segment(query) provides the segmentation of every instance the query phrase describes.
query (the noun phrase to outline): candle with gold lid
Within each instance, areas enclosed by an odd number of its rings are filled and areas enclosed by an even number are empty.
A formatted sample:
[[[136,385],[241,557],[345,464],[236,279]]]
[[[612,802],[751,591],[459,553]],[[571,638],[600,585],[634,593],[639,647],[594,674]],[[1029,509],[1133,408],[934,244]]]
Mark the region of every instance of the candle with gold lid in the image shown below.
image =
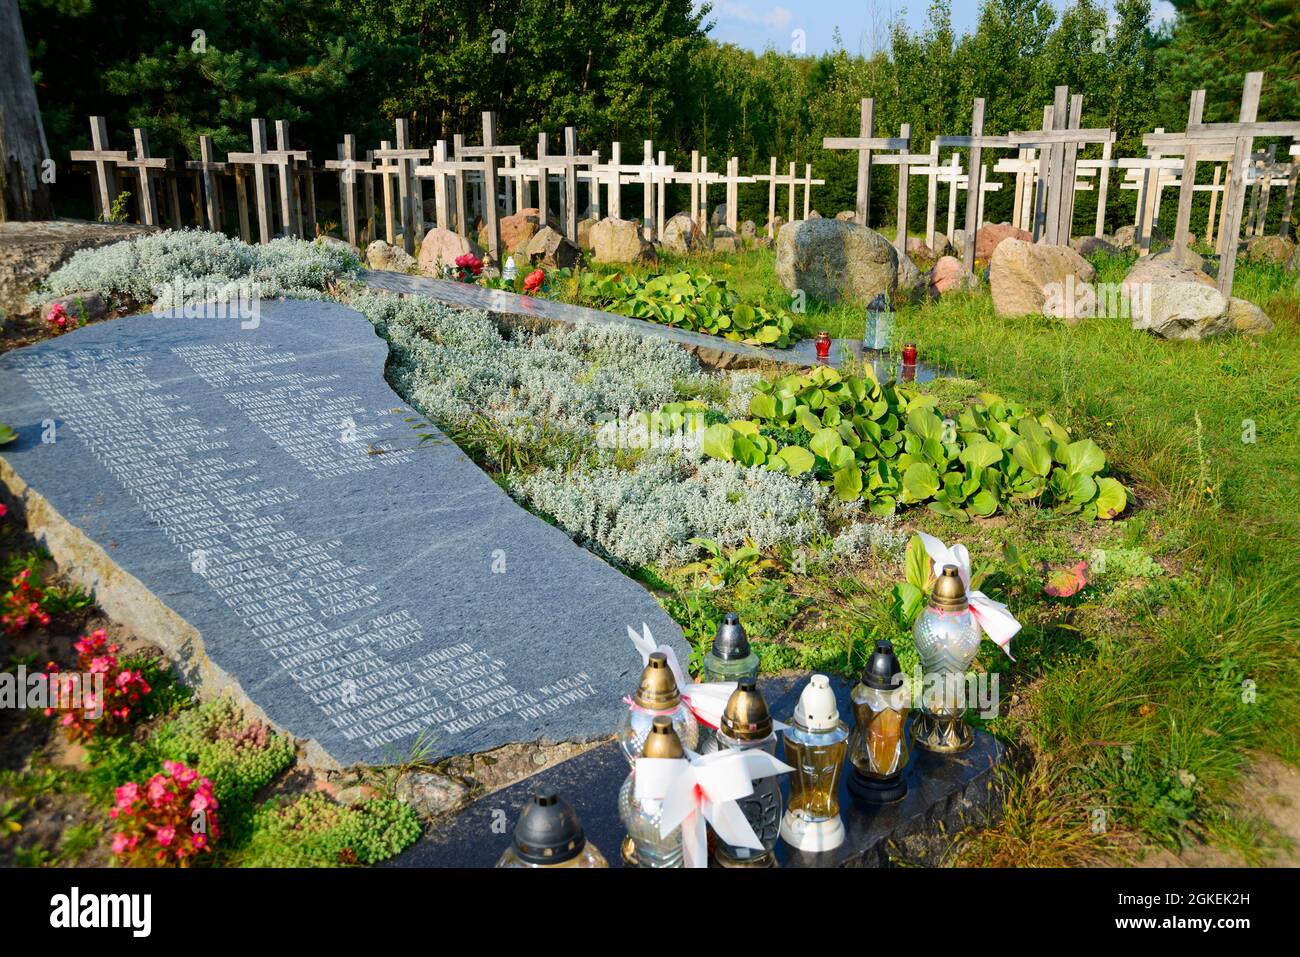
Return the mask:
[[[969,610],[965,588],[956,565],[944,565],[936,580],[928,606],[917,619],[914,628],[914,642],[925,676],[921,708],[914,719],[913,736],[916,746],[937,752],[957,753],[973,745],[973,731],[964,719],[965,703],[965,674],[978,651],[981,639],[981,628]]]
[[[636,773],[635,765],[623,784],[619,796],[619,814],[627,834],[622,846],[622,856],[626,866],[648,868],[675,868],[683,866],[683,841],[680,825],[665,838],[660,831],[663,807],[662,799],[637,798],[635,785]],[[653,719],[650,731],[645,740],[642,759],[684,759],[684,751],[669,716],[661,715]]]
[[[571,806],[553,791],[536,795],[523,809],[514,831],[511,845],[497,862],[497,868],[604,868],[609,866],[598,849],[587,841],[581,824]]]
[[[631,763],[642,754],[645,742],[656,716],[665,716],[670,719],[674,730],[684,747],[695,750],[699,747],[699,725],[694,715],[682,698],[664,652],[657,651],[650,654],[632,701],[622,719],[619,735],[620,745],[626,759]]]
[[[803,851],[818,852],[832,850],[843,842],[845,833],[839,810],[837,788],[847,749],[848,729],[840,719],[834,693],[826,675],[814,674],[802,692],[791,723],[783,732],[786,762],[794,767],[790,782],[789,806],[782,818],[780,835],[789,844]]]
[[[773,775],[753,781],[753,793],[735,801],[764,847],[759,849],[730,845],[719,838],[714,859],[723,867],[775,867],[774,847],[779,836],[782,811],[782,801],[778,776]],[[708,751],[761,749],[775,756],[776,738],[773,721],[764,699],[753,678],[742,678],[727,702],[716,737]]]

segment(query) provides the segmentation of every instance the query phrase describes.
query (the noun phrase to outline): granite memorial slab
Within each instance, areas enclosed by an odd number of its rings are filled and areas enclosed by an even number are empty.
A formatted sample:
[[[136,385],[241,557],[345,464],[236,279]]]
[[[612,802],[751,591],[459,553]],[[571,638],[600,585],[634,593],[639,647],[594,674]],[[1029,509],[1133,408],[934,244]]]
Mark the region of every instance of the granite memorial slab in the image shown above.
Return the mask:
[[[942,864],[962,829],[984,825],[999,815],[1001,798],[995,773],[1005,754],[1004,745],[979,730],[969,751],[953,755],[940,755],[914,748],[904,776],[909,791],[898,803],[871,807],[856,802],[847,788],[847,768],[839,784],[838,797],[846,832],[844,844],[831,852],[813,853],[798,851],[779,840],[775,849],[778,866],[794,868],[866,867],[908,865],[922,866]],[[389,867],[492,867],[509,843],[515,820],[534,794],[555,791],[571,804],[581,820],[587,838],[597,846],[613,868],[622,867],[620,848],[625,832],[617,808],[618,793],[630,770],[616,742],[609,742],[475,801],[451,820],[427,830],[423,838],[384,866]],[[774,717],[789,721],[808,676],[784,675],[760,679],[760,687]],[[850,683],[838,677],[831,679],[842,718],[851,721]],[[788,778],[782,778],[783,801],[788,803]],[[784,742],[777,745],[777,756],[784,758]]]
[[[73,579],[92,589],[104,610],[143,637],[158,642],[206,693],[229,688],[244,706],[305,743],[310,761],[325,767],[400,762],[419,740],[430,759],[481,751],[514,742],[588,741],[612,732],[641,665],[625,631],[646,621],[657,639],[688,653],[680,631],[647,591],[519,506],[437,429],[422,443],[412,422],[422,422],[383,379],[388,347],[362,315],[332,302],[262,302],[256,320],[144,315],[99,323],[0,357],[0,419],[16,429],[19,440],[0,449],[0,477],[33,530]]]

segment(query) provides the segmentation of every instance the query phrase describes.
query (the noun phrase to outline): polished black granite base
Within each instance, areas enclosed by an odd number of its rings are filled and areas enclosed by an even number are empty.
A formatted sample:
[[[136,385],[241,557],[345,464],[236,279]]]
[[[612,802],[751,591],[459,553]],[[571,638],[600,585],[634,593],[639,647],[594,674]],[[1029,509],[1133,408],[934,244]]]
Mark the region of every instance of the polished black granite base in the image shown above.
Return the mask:
[[[1004,755],[1004,747],[986,734],[977,731],[974,747],[959,755],[943,756],[916,750],[904,776],[908,787],[906,797],[893,805],[869,806],[856,803],[848,792],[847,773],[840,778],[840,803],[847,836],[842,846],[831,852],[816,854],[800,852],[780,841],[775,851],[782,867],[886,866],[893,864],[938,864],[950,848],[953,837],[965,827],[985,823],[998,815],[999,795],[994,783],[996,767]],[[599,848],[613,868],[621,866],[619,847],[625,834],[617,812],[617,796],[629,769],[616,743],[612,741],[509,787],[481,798],[448,823],[430,833],[389,864],[400,867],[491,867],[507,846],[520,809],[535,793],[553,789],[571,803],[582,822],[589,840]],[[788,721],[807,676],[764,679],[760,684],[775,718]],[[842,717],[850,720],[849,683],[833,680]]]

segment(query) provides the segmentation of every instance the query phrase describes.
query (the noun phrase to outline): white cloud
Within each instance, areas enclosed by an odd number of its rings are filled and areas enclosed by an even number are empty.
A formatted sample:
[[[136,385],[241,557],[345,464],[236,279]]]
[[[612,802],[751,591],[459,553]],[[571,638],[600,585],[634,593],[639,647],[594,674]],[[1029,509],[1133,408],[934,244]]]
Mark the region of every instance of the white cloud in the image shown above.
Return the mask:
[[[733,0],[717,0],[713,5],[712,13],[720,20],[729,19],[748,24],[774,29],[785,29],[793,19],[793,13],[787,8],[780,6],[759,10],[752,8],[750,4]]]

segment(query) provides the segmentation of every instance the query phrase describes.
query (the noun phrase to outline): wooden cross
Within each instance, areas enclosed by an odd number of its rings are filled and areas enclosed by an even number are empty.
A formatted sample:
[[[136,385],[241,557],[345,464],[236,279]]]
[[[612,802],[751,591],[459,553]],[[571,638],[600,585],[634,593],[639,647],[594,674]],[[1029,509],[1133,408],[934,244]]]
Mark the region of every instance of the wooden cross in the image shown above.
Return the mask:
[[[639,165],[621,166],[613,159],[610,165],[611,173],[616,176],[615,183],[629,183],[640,182],[643,187],[643,212],[642,229],[644,238],[648,240],[659,239],[658,230],[662,224],[657,224],[655,218],[655,187],[659,178],[665,176],[670,178],[675,171],[674,167],[656,163],[652,141],[644,140],[643,162]],[[616,142],[613,146],[617,157],[619,146]],[[621,171],[615,175],[612,171],[617,169]],[[611,212],[617,218],[619,214]]]
[[[1298,180],[1300,180],[1300,160],[1291,160],[1287,181],[1287,188],[1281,220],[1279,234],[1285,238],[1289,238],[1292,231],[1291,217],[1293,212]],[[1300,144],[1293,144],[1289,150],[1289,155],[1293,157],[1300,157]]]
[[[806,221],[809,218],[811,211],[810,191],[812,186],[816,186],[825,185],[825,179],[814,179],[812,175],[812,167],[811,163],[806,163],[804,176],[802,180],[798,181],[798,185],[802,185],[804,189],[803,196],[803,217]]]
[[[286,235],[293,232],[297,218],[294,203],[295,192],[291,178],[294,161],[307,159],[308,155],[305,151],[295,151],[288,148],[288,130],[286,121],[276,121],[277,150],[268,150],[266,119],[254,118],[251,122],[252,151],[245,153],[229,153],[227,163],[253,166],[260,242],[269,243],[273,235],[272,186],[269,173],[272,166],[277,170],[279,186],[279,213],[283,231]]]
[[[1008,135],[1007,140],[1012,147],[1041,147],[1040,164],[1040,182],[1045,184],[1046,190],[1036,208],[1041,207],[1045,221],[1040,232],[1039,216],[1035,217],[1035,241],[1042,235],[1049,244],[1069,243],[1071,237],[1078,147],[1085,144],[1114,142],[1115,134],[1110,129],[1080,129],[1084,97],[1080,93],[1071,97],[1067,86],[1056,86],[1054,102],[1049,111],[1045,108],[1043,129],[1037,131],[1015,132]]]
[[[968,270],[974,271],[975,246],[979,223],[980,201],[983,194],[981,179],[983,174],[982,151],[986,148],[1006,149],[1011,146],[1008,137],[987,137],[983,135],[985,103],[984,98],[975,98],[973,106],[971,132],[970,136],[942,136],[935,138],[940,147],[964,147],[970,149],[966,217],[964,233],[963,260]]]
[[[596,220],[601,219],[600,186],[604,176],[601,170],[600,153],[597,149],[590,154],[592,162],[588,167],[577,172],[577,179],[587,183],[591,217]]]
[[[393,147],[382,147],[374,153],[375,158],[392,163],[381,163],[380,168],[386,177],[391,177],[397,188],[397,215],[403,239],[403,247],[407,253],[413,253],[417,241],[423,236],[423,202],[420,181],[415,175],[414,169],[430,157],[430,150],[413,148],[410,143],[409,120],[398,117],[395,121],[395,138]],[[385,178],[385,196],[389,187]]]
[[[909,168],[911,164],[928,164],[931,157],[927,154],[910,154],[910,124],[903,123],[897,141],[903,144],[896,155],[874,156],[870,159],[873,165],[898,165],[898,189],[896,213],[896,234],[895,247],[900,256],[906,253],[908,202]]]
[[[91,115],[90,120],[92,149],[88,150],[74,150],[69,154],[73,162],[88,162],[94,164],[95,170],[93,197],[101,219],[107,219],[118,193],[118,185],[115,166],[127,164],[128,152],[107,149],[108,135],[105,117]]]
[[[691,152],[691,168],[689,172],[683,171],[674,172],[673,182],[690,184],[688,213],[690,217],[702,231],[706,229],[708,217],[707,204],[707,183],[718,182],[719,174],[709,172],[707,157],[702,157],[697,149]]]
[[[793,221],[795,204],[795,163],[791,160],[788,175],[777,175],[777,158],[773,156],[770,160],[769,174],[754,175],[754,181],[766,181],[768,185],[768,212],[767,233],[769,238],[775,238],[775,221],[776,195],[778,185],[789,185],[789,216],[787,221]]]
[[[1257,115],[1263,77],[1262,72],[1247,73],[1244,81],[1238,123],[1224,124],[1189,123],[1185,136],[1190,140],[1222,141],[1225,136],[1230,136],[1234,142],[1232,169],[1226,203],[1226,223],[1221,233],[1223,242],[1218,275],[1218,289],[1226,297],[1231,295],[1238,241],[1247,188],[1247,166],[1253,151],[1253,141],[1255,136],[1300,136],[1300,121],[1258,122]]]
[[[739,172],[739,162],[738,157],[732,156],[728,162],[726,175],[719,177],[717,181],[725,184],[726,227],[731,233],[736,234],[738,221],[738,185],[756,182],[755,177],[751,176],[741,176]],[[793,194],[794,187],[792,182],[791,189]]]
[[[438,140],[434,146],[432,163],[417,165],[413,172],[416,177],[434,179],[437,224],[440,228],[453,229],[452,216],[454,212],[455,218],[454,228],[461,236],[468,236],[464,193],[465,173],[481,169],[481,162],[448,158],[446,140]],[[463,149],[461,134],[455,134],[453,144],[457,151]],[[448,176],[452,181],[451,206],[448,195]]]
[[[495,262],[501,262],[499,215],[497,201],[497,164],[502,157],[509,155],[517,157],[521,155],[520,147],[500,145],[496,141],[496,118],[494,112],[484,111],[482,115],[482,145],[477,147],[458,147],[457,156],[479,157],[482,179],[486,195],[483,212],[487,231],[488,253]]]
[[[858,137],[827,137],[823,139],[823,149],[854,150],[858,151],[857,187],[855,216],[858,223],[869,227],[869,204],[870,176],[873,150],[907,150],[908,142],[887,138],[877,138],[873,137],[874,121],[874,99],[864,98],[860,105],[860,133]]]
[[[338,171],[341,197],[341,211],[344,218],[344,232],[346,240],[353,246],[358,246],[358,185],[361,179],[359,175],[368,172],[371,168],[370,160],[357,160],[356,155],[356,143],[353,134],[345,134],[343,143],[338,146],[338,159],[326,161],[325,168]]]
[[[227,164],[223,162],[216,162],[214,158],[214,147],[212,137],[208,135],[201,135],[199,139],[200,159],[188,161],[186,165],[188,169],[198,171],[202,181],[207,223],[210,230],[220,232],[222,224],[221,197],[221,183],[218,175],[227,171]]]
[[[565,154],[549,154],[546,133],[539,133],[537,159],[539,191],[539,205],[542,215],[542,224],[545,225],[547,214],[547,178],[551,170],[560,170],[564,178],[564,194],[562,198],[562,219],[565,235],[573,243],[577,244],[577,191],[578,167],[593,168],[598,164],[598,158],[595,154],[581,155],[577,154],[577,136],[575,127],[565,127]]]
[[[139,202],[138,206],[141,222],[147,225],[154,226],[158,225],[158,213],[154,191],[155,171],[169,169],[172,162],[166,158],[150,158],[147,134],[142,128],[134,128],[135,154],[133,159],[117,160],[117,165],[136,170],[139,184]]]

